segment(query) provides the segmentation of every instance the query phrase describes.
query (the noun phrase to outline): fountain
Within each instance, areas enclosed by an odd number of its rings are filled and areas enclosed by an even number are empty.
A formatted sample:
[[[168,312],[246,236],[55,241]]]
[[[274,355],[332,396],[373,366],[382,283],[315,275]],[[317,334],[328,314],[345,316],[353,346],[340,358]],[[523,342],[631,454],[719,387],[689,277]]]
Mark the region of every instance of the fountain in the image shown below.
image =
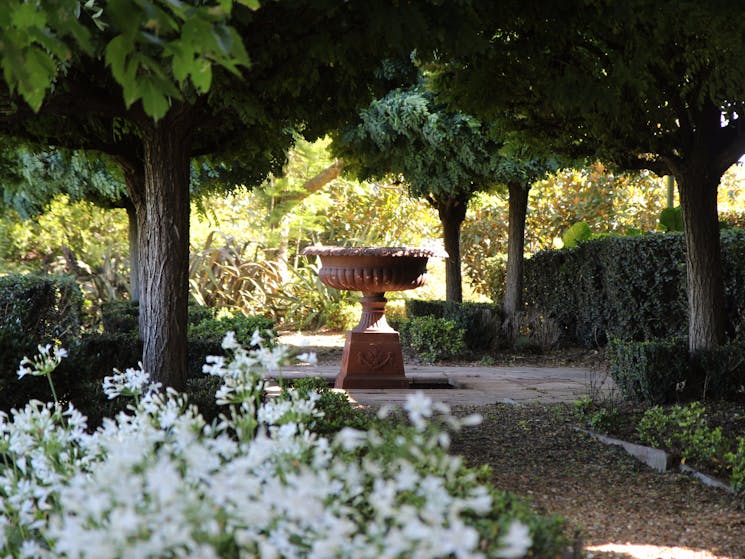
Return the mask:
[[[447,255],[427,249],[388,247],[337,247],[318,246],[305,248],[303,255],[320,257],[321,265],[318,279],[332,288],[362,292],[362,314],[359,324],[347,333],[342,358],[341,370],[335,381],[336,388],[409,388],[409,382],[405,375],[399,333],[388,325],[385,316],[386,297],[384,292],[414,289],[423,286],[427,279],[426,263],[429,257],[443,257]]]

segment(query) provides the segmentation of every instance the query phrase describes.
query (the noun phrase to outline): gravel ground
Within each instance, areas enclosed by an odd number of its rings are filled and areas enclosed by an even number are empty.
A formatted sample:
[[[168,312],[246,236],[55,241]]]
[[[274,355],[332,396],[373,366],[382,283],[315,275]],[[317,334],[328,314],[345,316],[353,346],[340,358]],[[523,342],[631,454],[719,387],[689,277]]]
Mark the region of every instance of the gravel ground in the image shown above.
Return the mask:
[[[733,497],[719,490],[706,487],[685,475],[677,473],[660,474],[639,463],[619,448],[606,446],[575,429],[576,424],[568,406],[515,406],[499,405],[475,408],[458,408],[457,413],[480,413],[484,418],[483,423],[460,434],[454,439],[453,451],[463,455],[470,465],[490,464],[495,485],[526,497],[539,512],[560,515],[569,520],[572,530],[580,534],[589,557],[635,559],[745,559],[745,513]]]

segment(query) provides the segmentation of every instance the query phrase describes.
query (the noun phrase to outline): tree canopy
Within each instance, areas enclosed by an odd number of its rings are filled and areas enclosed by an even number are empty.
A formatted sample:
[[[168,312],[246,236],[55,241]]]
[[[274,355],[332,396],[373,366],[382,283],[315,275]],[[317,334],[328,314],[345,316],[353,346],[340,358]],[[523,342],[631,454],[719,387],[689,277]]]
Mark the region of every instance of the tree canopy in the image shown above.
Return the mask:
[[[464,113],[449,111],[435,100],[434,95],[420,83],[410,88],[392,90],[360,112],[360,123],[349,128],[336,139],[337,154],[343,157],[348,168],[353,169],[361,179],[391,175],[402,177],[412,196],[424,198],[437,210],[442,224],[445,249],[448,254],[446,273],[447,299],[460,302],[462,298],[460,247],[460,227],[465,218],[469,199],[477,192],[497,188],[503,158],[499,153],[503,143],[491,136],[489,126]]]
[[[4,78],[0,88],[0,133],[40,143],[79,149],[94,149],[110,155],[122,169],[140,229],[141,277],[140,330],[144,338],[143,365],[160,381],[176,387],[184,385],[186,370],[186,315],[188,284],[189,163],[192,157],[211,155],[215,161],[242,161],[246,184],[258,184],[269,172],[280,172],[295,129],[312,138],[343,124],[377,92],[392,87],[380,61],[405,56],[416,46],[425,52],[450,33],[458,35],[462,19],[453,15],[463,7],[435,2],[413,3],[321,0],[256,4],[255,0],[192,2],[160,0],[111,0],[105,4],[60,0],[31,4],[18,0],[0,0],[0,60]]]
[[[433,92],[427,89],[422,75],[419,83],[409,88],[396,88],[360,112],[360,122],[337,136],[335,143],[337,153],[344,158],[346,165],[364,179],[369,177],[400,176],[408,187],[411,195],[425,199],[437,210],[442,224],[445,249],[449,256],[446,270],[447,300],[462,301],[460,245],[460,227],[466,216],[468,203],[475,193],[507,188],[513,184],[526,190],[552,167],[547,160],[530,159],[490,122],[480,120],[466,113],[450,109],[438,100]]]
[[[723,1],[700,2],[667,0],[651,3],[639,0],[621,3],[546,0],[537,2],[480,3],[481,45],[467,52],[461,51],[440,65],[440,88],[455,104],[480,116],[497,119],[519,132],[522,140],[549,150],[572,155],[589,155],[626,169],[649,169],[660,175],[673,174],[678,184],[685,225],[690,320],[689,345],[692,352],[712,348],[726,339],[716,198],[720,177],[745,151],[745,123],[740,117],[745,109],[745,50],[742,42],[745,26],[738,7]]]

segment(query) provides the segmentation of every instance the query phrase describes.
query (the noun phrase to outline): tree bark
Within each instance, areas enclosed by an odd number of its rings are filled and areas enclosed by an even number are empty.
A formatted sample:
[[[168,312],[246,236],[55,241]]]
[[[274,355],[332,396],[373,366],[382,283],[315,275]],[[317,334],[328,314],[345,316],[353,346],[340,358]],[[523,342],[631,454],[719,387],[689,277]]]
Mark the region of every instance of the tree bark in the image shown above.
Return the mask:
[[[678,183],[686,245],[687,288],[689,314],[689,351],[693,354],[700,351],[711,350],[725,341],[726,331],[726,322],[724,288],[721,259],[720,236],[717,208],[717,190],[721,174],[707,169],[689,167],[680,171],[675,177]]]
[[[133,204],[130,202],[125,204],[125,209],[127,213],[128,221],[129,260],[130,264],[129,293],[131,302],[139,302],[140,298],[140,263],[139,240],[139,227],[137,213]]]
[[[512,182],[508,185],[508,201],[509,211],[508,234],[508,248],[506,278],[503,306],[504,317],[503,330],[509,341],[513,342],[516,336],[516,316],[521,308],[522,302],[524,255],[524,236],[530,185],[524,185],[518,182]]]
[[[187,376],[187,321],[189,242],[189,165],[191,142],[191,125],[188,110],[171,109],[165,117],[156,123],[150,122],[142,127],[144,156],[145,212],[145,227],[139,233],[146,238],[144,245],[147,251],[142,254],[143,268],[140,310],[145,329],[142,365],[154,380],[177,389],[184,389]]]
[[[448,255],[446,262],[446,300],[461,303],[462,299],[462,278],[460,244],[461,226],[466,216],[468,199],[461,197],[449,197],[442,199],[437,199],[435,204],[443,229],[444,248]]]
[[[144,159],[142,155],[132,155],[128,157],[121,155],[115,158],[123,171],[129,199],[125,204],[129,222],[130,278],[130,296],[132,301],[141,302],[145,297],[144,291],[145,287],[143,280],[144,275],[144,260],[142,256],[147,254],[146,235],[142,234],[146,229],[145,180]],[[145,315],[140,307],[138,328],[140,339],[144,340],[147,330],[145,322]]]

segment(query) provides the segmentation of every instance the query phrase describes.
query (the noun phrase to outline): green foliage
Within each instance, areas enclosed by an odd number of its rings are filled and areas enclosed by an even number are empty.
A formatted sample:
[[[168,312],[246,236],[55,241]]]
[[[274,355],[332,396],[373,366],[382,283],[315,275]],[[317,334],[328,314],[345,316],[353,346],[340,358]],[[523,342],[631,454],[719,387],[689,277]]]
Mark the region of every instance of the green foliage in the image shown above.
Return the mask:
[[[88,157],[82,152],[69,152],[47,148],[36,147],[33,151],[29,146],[21,145],[8,139],[0,138],[0,205],[14,209],[25,220],[43,213],[48,209],[55,196],[65,194],[72,203],[86,199],[104,208],[121,207],[126,196],[126,188],[120,171],[110,160],[100,157],[96,158]]]
[[[687,312],[685,256],[682,234],[651,234],[641,236],[600,238],[588,241],[573,249],[541,252],[526,261],[525,274],[525,296],[527,304],[558,322],[564,343],[579,343],[585,346],[602,345],[610,338],[637,340],[683,336],[687,335]],[[721,232],[721,241],[727,317],[737,337],[745,328],[745,232],[734,229]]]
[[[104,210],[89,201],[72,202],[69,195],[58,195],[49,202],[46,212],[32,220],[23,220],[16,214],[5,212],[0,229],[4,229],[7,236],[5,242],[0,242],[0,261],[21,263],[25,269],[37,274],[59,274],[72,275],[80,285],[86,301],[86,307],[96,310],[103,301],[122,299],[127,296],[129,267],[126,213],[122,209]]]
[[[3,76],[10,91],[18,91],[34,110],[38,110],[44,98],[47,89],[51,87],[59,65],[70,58],[73,48],[69,45],[68,40],[87,53],[91,52],[90,32],[80,20],[81,6],[77,0],[52,0],[45,3],[44,9],[29,3],[18,0],[3,0],[0,5],[0,62],[3,68]]]
[[[456,327],[464,332],[466,347],[471,351],[481,351],[493,349],[497,343],[502,320],[501,312],[497,306],[486,303],[475,303],[471,302],[459,303],[440,300],[430,301],[414,299],[406,300],[406,316],[410,318],[423,317],[427,316],[449,320],[455,323]]]
[[[706,419],[704,406],[698,402],[693,402],[685,406],[676,405],[666,409],[656,406],[646,411],[638,425],[638,432],[642,442],[659,448],[663,448],[682,458],[686,461],[697,463],[714,462],[721,462],[725,455],[727,446],[721,427],[711,428]]]
[[[349,129],[335,141],[335,149],[355,169],[361,178],[383,177],[391,173],[403,175],[413,196],[437,199],[443,197],[471,196],[477,191],[493,188],[499,180],[500,167],[504,160],[499,151],[503,144],[490,136],[488,126],[465,114],[449,111],[443,105],[438,105],[432,93],[418,85],[408,89],[394,89],[360,113],[361,124]]]
[[[5,390],[10,378],[14,380],[19,363],[24,355],[34,354],[38,344],[46,345],[58,342],[69,345],[80,335],[82,319],[82,297],[79,289],[73,278],[56,276],[9,275],[0,278],[0,387],[0,391]]]
[[[528,255],[552,248],[565,231],[575,223],[585,221],[595,235],[610,233],[626,234],[631,229],[647,231],[655,231],[659,212],[664,206],[664,193],[659,180],[649,172],[618,174],[598,163],[579,169],[565,169],[551,174],[546,178],[535,183],[530,190],[525,236],[525,250]],[[506,261],[508,214],[506,197],[498,194],[478,194],[469,205],[470,218],[463,223],[461,242],[465,269],[475,290],[497,302],[503,299],[505,265]],[[733,183],[732,192],[738,192],[737,185]]]
[[[641,342],[612,340],[608,347],[611,375],[626,397],[651,404],[671,403],[677,400],[694,398],[723,399],[740,399],[745,389],[745,344],[740,340],[731,341],[712,350],[698,352],[692,356],[688,355],[686,338],[665,340],[654,339]]]
[[[576,248],[538,253],[525,262],[525,291],[527,304],[557,321],[562,333],[563,341],[588,346],[605,343],[608,338],[634,339],[638,340],[683,335],[687,332],[687,300],[685,294],[685,266],[683,240],[680,235],[648,235],[628,237],[607,237],[584,242]]]
[[[589,398],[585,398],[580,400],[575,401],[573,406],[575,414],[580,421],[594,431],[602,433],[611,432],[615,426],[619,424],[622,417],[619,408],[600,405]]]
[[[209,317],[189,324],[188,335],[189,339],[197,339],[220,344],[229,330],[233,332],[238,343],[247,348],[251,347],[251,340],[255,331],[259,332],[265,342],[272,342],[277,335],[275,330],[273,321],[263,316],[248,316],[239,312],[215,318]]]
[[[689,370],[689,358],[685,339],[655,340],[639,342],[615,340],[610,341],[608,348],[611,376],[626,398],[647,403],[656,404],[666,403],[677,400],[685,388]]]
[[[574,224],[566,231],[562,237],[563,246],[566,248],[575,248],[578,244],[580,242],[590,239],[592,235],[589,225],[586,222],[582,221]]]
[[[80,290],[71,277],[54,276],[11,275],[0,277],[0,328],[43,344],[58,340],[65,343],[76,338],[80,334],[82,301]]]
[[[418,316],[401,322],[399,326],[402,344],[405,349],[414,353],[425,362],[436,362],[460,357],[466,351],[465,334],[463,329],[457,326],[456,321],[430,316]]]
[[[736,450],[727,454],[725,458],[732,471],[730,480],[734,489],[740,497],[745,499],[745,437],[740,436],[737,440]]]
[[[333,391],[326,380],[321,377],[307,377],[292,381],[290,388],[304,398],[308,397],[311,392],[315,392],[320,396],[314,406],[324,414],[321,418],[316,418],[309,427],[311,431],[321,436],[331,437],[345,427],[366,431],[375,420],[374,417],[359,408],[355,408],[348,399],[345,393]],[[291,400],[292,396],[290,392],[284,390],[280,395],[281,399]]]
[[[101,307],[103,332],[109,334],[129,334],[134,336],[138,336],[139,324],[139,304],[128,301],[112,301],[103,304]]]
[[[659,221],[659,230],[666,232],[681,232],[684,230],[682,214],[680,206],[673,208],[665,208],[660,212]]]

